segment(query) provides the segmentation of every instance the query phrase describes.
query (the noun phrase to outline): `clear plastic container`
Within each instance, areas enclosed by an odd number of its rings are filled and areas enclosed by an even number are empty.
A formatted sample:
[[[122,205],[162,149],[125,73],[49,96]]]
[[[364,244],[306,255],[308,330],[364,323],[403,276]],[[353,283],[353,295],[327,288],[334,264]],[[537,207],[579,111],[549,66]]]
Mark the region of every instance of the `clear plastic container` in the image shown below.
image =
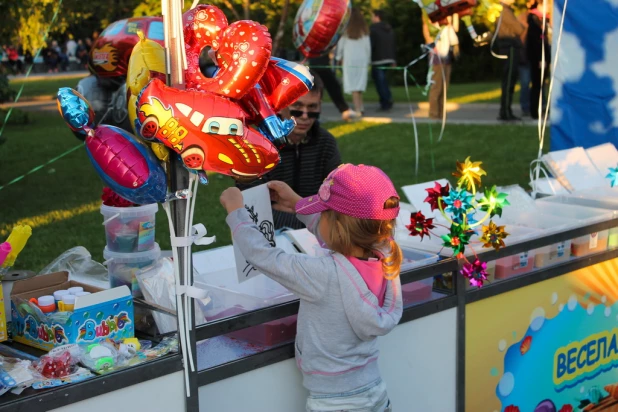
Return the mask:
[[[286,302],[296,298],[294,294],[275,281],[263,275],[256,276],[239,284],[236,270],[233,247],[227,246],[199,252],[193,255],[195,274],[194,286],[210,291],[211,303],[201,308],[208,321],[219,319],[236,314],[250,311]],[[275,240],[277,245],[288,252],[293,253],[295,247],[283,236],[277,236]]]
[[[565,196],[576,198],[570,201],[575,204],[602,209],[606,209],[613,212],[613,216],[614,218],[618,217],[618,187],[614,188],[608,187],[604,187],[591,190],[573,192],[572,194]],[[608,248],[614,248],[618,246],[618,227],[608,229]]]
[[[613,219],[614,211],[593,207],[594,202],[590,202],[586,199],[580,198],[573,196],[560,195],[547,197],[535,201],[536,208],[540,213],[577,220],[579,227]],[[572,256],[580,257],[607,250],[609,231],[604,230],[597,233],[582,236],[572,240],[571,247],[571,252]]]
[[[140,289],[136,275],[143,270],[147,270],[156,263],[160,256],[160,248],[156,242],[153,249],[145,252],[129,253],[119,253],[111,251],[106,247],[104,250],[104,258],[108,269],[110,288],[126,285],[130,288],[134,297],[141,297],[142,293]]]
[[[509,210],[505,208],[501,220],[503,225],[504,224],[535,228],[544,230],[546,234],[561,232],[572,229],[581,225],[577,220],[531,211]],[[569,260],[571,255],[571,240],[565,241],[543,247],[535,250],[534,267],[541,268]]]
[[[431,298],[434,277],[428,278],[402,285],[402,296],[404,306],[415,303],[418,303],[427,300]],[[402,263],[401,270],[402,272],[427,265],[438,261],[439,257],[434,254],[429,254],[405,248],[402,248],[404,259]]]
[[[523,252],[517,255],[510,256],[496,260],[495,275],[495,279],[506,279],[511,277],[529,272],[534,268],[534,260],[536,253],[535,249],[531,251]]]
[[[107,249],[112,252],[125,253],[141,252],[154,249],[155,243],[155,216],[158,210],[158,204],[150,204],[137,207],[126,207],[122,208],[103,205],[101,207],[101,213],[104,218],[103,224],[105,228],[107,244]]]

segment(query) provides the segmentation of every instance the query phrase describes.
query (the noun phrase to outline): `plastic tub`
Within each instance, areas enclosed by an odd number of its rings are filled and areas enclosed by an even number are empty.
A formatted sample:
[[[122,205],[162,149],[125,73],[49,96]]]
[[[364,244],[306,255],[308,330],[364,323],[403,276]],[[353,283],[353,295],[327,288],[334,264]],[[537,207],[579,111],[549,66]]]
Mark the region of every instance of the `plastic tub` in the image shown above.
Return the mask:
[[[613,211],[613,218],[618,217],[618,188],[603,187],[590,190],[575,192],[565,197],[572,197],[576,198],[570,202],[580,205]],[[618,247],[618,227],[608,229],[608,247],[613,248]]]
[[[152,204],[136,207],[129,207],[121,208],[101,205],[101,213],[104,218],[104,223],[108,250],[112,252],[127,253],[140,252],[152,250],[155,244],[155,216],[158,210],[158,204]]]
[[[239,284],[238,282],[232,245],[196,253],[192,256],[196,273],[194,286],[208,290],[211,301],[206,305],[199,303],[206,320],[211,321],[286,302],[296,299],[295,295],[278,283],[264,275],[257,276]],[[248,342],[271,346],[294,338],[296,331],[296,316],[293,316],[258,325],[228,334],[228,336]],[[278,246],[290,253],[295,251],[293,245],[283,236],[277,236],[275,240]]]
[[[107,247],[104,250],[104,257],[108,270],[110,286],[111,288],[124,285],[128,286],[131,290],[134,297],[141,297],[142,295],[136,275],[143,270],[148,268],[156,263],[160,256],[160,249],[156,242],[153,249],[145,252],[129,253],[119,253],[110,251]]]
[[[561,196],[546,197],[535,201],[536,207],[541,213],[573,219],[579,222],[579,227],[613,219],[614,211],[588,206],[590,203],[585,199],[572,196]],[[572,240],[571,247],[571,254],[577,257],[586,256],[586,255],[603,251],[607,249],[609,232],[607,229],[596,233],[582,236]]]
[[[402,285],[402,296],[404,306],[415,303],[418,303],[427,300],[431,298],[434,277],[428,278]],[[434,254],[429,254],[405,248],[402,248],[404,259],[402,263],[401,270],[402,272],[427,265],[438,261],[439,257]]]
[[[507,224],[539,229],[543,229],[546,234],[561,232],[572,229],[581,225],[577,220],[531,211],[509,210],[505,209],[502,218],[502,222],[508,222]],[[571,255],[571,240],[565,241],[543,247],[535,250],[534,265],[535,268],[541,268],[569,260]]]
[[[495,279],[506,279],[511,277],[529,272],[534,268],[534,259],[537,251],[531,250],[533,251],[523,252],[519,254],[499,259],[496,261],[495,274]]]

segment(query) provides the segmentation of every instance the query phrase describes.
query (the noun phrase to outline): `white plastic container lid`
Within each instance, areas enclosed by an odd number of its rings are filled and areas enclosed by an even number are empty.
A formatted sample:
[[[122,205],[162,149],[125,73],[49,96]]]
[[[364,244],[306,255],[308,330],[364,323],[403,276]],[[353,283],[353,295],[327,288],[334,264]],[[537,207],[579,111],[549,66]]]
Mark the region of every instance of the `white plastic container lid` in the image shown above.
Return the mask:
[[[68,289],[68,293],[72,294],[70,295],[75,295],[80,292],[83,292],[83,287],[72,287]]]
[[[37,299],[38,305],[39,306],[46,306],[55,305],[55,300],[53,296],[49,295],[46,295],[42,296]]]
[[[537,208],[541,213],[550,214],[557,216],[565,217],[578,220],[581,224],[581,226],[611,220],[614,215],[613,211],[605,209],[584,205],[576,202],[579,200],[576,197],[562,196],[552,196],[539,199],[535,201]]]
[[[154,249],[147,251],[131,253],[125,253],[113,252],[109,250],[106,245],[103,255],[105,260],[105,264],[113,262],[114,263],[137,263],[158,260],[161,252],[158,243],[154,243]]]
[[[71,294],[68,294],[63,296],[62,301],[65,304],[70,304],[68,305],[75,304],[76,298],[76,296]]]
[[[53,296],[56,301],[60,301],[64,295],[66,295],[70,293],[68,290],[58,290],[53,293]]]
[[[128,218],[134,218],[147,216],[156,214],[158,210],[158,203],[134,207],[114,207],[105,205],[101,205],[100,213],[105,217],[104,225],[118,217],[125,219]]]

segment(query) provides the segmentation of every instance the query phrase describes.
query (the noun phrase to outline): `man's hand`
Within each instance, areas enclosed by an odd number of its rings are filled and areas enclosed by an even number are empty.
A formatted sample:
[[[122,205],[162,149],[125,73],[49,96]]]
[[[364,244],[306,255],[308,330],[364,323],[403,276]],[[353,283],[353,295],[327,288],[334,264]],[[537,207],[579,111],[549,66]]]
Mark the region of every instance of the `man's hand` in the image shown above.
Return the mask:
[[[234,187],[230,187],[223,192],[220,197],[220,201],[222,205],[226,210],[228,214],[236,210],[244,207],[244,204],[242,192],[238,188]]]
[[[267,184],[270,191],[271,199],[274,202],[273,209],[278,211],[296,214],[296,204],[302,198],[292,190],[286,183],[279,181],[272,181]]]

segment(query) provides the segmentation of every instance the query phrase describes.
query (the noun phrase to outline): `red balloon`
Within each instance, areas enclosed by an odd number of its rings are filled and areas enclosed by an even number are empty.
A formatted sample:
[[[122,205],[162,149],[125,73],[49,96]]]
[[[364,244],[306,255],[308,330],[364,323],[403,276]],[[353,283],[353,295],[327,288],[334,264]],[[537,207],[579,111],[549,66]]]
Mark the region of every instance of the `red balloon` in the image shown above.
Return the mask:
[[[137,33],[137,29],[142,30],[147,38],[164,46],[163,27],[162,17],[140,17],[121,20],[113,23],[106,28],[96,40],[90,52],[88,65],[90,72],[100,78],[126,77],[129,59],[133,48],[139,40]]]
[[[296,63],[276,58],[271,58],[267,69],[259,83],[263,92],[274,111],[278,112],[292,104],[302,96],[312,89],[313,85],[313,77],[306,66]]]
[[[297,13],[294,24],[293,39],[295,47],[307,58],[317,57],[327,52],[335,46],[346,27],[350,17],[352,4],[350,0],[304,0]]]
[[[273,169],[279,162],[279,155],[275,146],[261,134],[246,125],[247,114],[233,101],[212,93],[189,90],[179,90],[166,86],[159,79],[153,79],[142,92],[137,103],[138,119],[138,132],[145,139],[150,140],[157,139],[180,155],[187,168],[198,170],[213,171],[245,181],[254,180]]]
[[[253,21],[238,21],[228,26],[226,17],[217,7],[206,5],[201,5],[183,14],[185,45],[187,56],[187,69],[185,73],[185,80],[188,89],[192,89],[211,92],[235,99],[240,99],[256,85],[266,70],[271,55],[272,41],[267,28]],[[199,69],[199,57],[204,47],[210,47],[216,51],[216,62],[220,69],[213,78],[206,78]]]

